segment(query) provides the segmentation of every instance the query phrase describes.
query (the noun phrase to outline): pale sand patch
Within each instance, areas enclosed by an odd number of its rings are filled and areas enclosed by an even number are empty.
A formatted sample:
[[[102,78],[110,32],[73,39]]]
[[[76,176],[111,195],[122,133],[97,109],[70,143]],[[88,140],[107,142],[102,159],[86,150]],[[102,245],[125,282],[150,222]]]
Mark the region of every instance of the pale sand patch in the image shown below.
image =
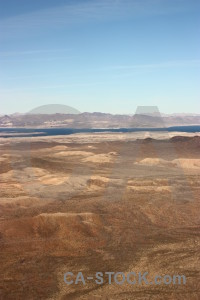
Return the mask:
[[[33,174],[33,176],[37,177],[37,178],[41,183],[46,184],[55,185],[59,185],[65,182],[68,178],[68,176],[63,176],[63,174],[55,173],[57,174],[52,174],[45,170],[40,168],[26,168],[24,169],[25,173]]]
[[[56,151],[54,152],[59,151],[64,151],[68,149],[70,147],[63,145],[57,145],[59,146],[50,147],[38,150],[42,153],[50,152],[54,151],[52,152]]]
[[[72,156],[89,156],[94,154],[92,152],[82,151],[78,151],[74,150],[76,151],[63,151],[53,154],[53,156],[57,157]]]
[[[180,159],[175,159],[174,158],[173,163],[175,163],[177,167],[179,167],[187,169],[199,169],[200,167],[200,159],[192,159],[178,158]]]
[[[67,219],[84,223],[85,224],[93,224],[97,225],[100,224],[100,219],[98,215],[94,213],[89,212],[77,213],[70,213],[62,212],[58,212],[56,213],[42,213],[35,217],[37,219],[41,219],[45,221],[49,221],[51,224],[51,220],[54,222],[60,222],[62,218],[62,220],[67,220]]]
[[[85,162],[103,163],[108,163],[112,161],[115,155],[116,157],[117,153],[115,152],[109,152],[111,153],[103,154],[98,154],[91,156],[88,157],[83,159],[82,161]]]
[[[48,173],[45,169],[33,167],[28,167],[24,169],[24,171],[27,175],[27,173],[31,173],[36,176],[38,177],[40,176],[44,176],[48,174]]]
[[[52,174],[47,171],[47,170],[40,168],[35,168],[27,167],[29,168],[25,168],[23,171],[17,170],[13,170],[9,171],[6,173],[1,174],[0,177],[1,180],[7,180],[13,178],[11,179],[19,180],[23,182],[29,182],[31,179],[32,181],[36,180],[40,181],[42,184],[53,185],[59,185],[67,181],[68,180],[68,176],[65,175],[67,174],[56,173]]]
[[[40,181],[44,183],[45,184],[53,184],[51,185],[65,183],[69,187],[76,188],[80,188],[84,186],[86,186],[87,180],[91,178],[90,177],[89,175],[74,174],[58,173],[51,173],[44,169],[40,168],[34,168],[29,167],[22,170],[13,170],[9,171],[6,173],[0,174],[0,180],[8,180],[8,178],[11,182],[11,179],[19,181],[23,183],[36,183],[33,181]]]
[[[131,189],[137,191],[144,191],[146,192],[151,191],[160,192],[165,191],[170,192],[171,190],[172,189],[168,186],[128,186],[128,189]]]
[[[66,178],[56,176],[54,177],[51,175],[48,175],[44,176],[40,178],[38,178],[39,181],[44,184],[51,185],[59,185],[65,182],[66,181],[68,177],[64,177]]]
[[[140,165],[153,166],[167,166],[165,165],[172,166],[176,166],[176,164],[172,161],[168,161],[163,159],[157,158],[146,158],[138,162],[133,163],[136,164]]]
[[[96,215],[93,213],[88,212],[80,213],[73,213],[69,212],[71,213],[65,212],[57,212],[55,213],[42,213],[37,216],[38,217],[56,217],[54,218],[59,217],[74,217],[78,216],[85,217],[91,217]]]
[[[87,184],[89,185],[90,189],[100,189],[106,186],[106,185],[110,180],[109,178],[100,176],[96,175],[98,176],[90,176],[92,177],[88,180]]]
[[[8,159],[19,158],[22,156],[19,154],[11,154],[13,155],[6,153],[2,154],[1,157]]]
[[[132,179],[128,180],[128,185],[137,186],[168,186],[168,180],[163,178],[162,179],[158,179],[158,178],[154,180],[139,180],[136,178],[137,179]]]
[[[0,180],[9,180],[7,179],[12,180],[10,179],[14,178],[15,174],[16,175],[14,171],[12,170],[9,171],[1,174],[0,175]]]
[[[8,158],[12,155],[8,154],[4,153],[6,154],[2,154],[1,156],[7,158]]]
[[[111,180],[109,178],[101,176],[95,175],[97,176],[91,176],[91,180],[98,180],[104,182],[108,182]]]
[[[1,156],[0,158],[0,162],[4,162],[2,161],[8,160],[8,158],[4,157]]]
[[[91,176],[91,178],[87,181],[87,185],[88,185],[90,189],[94,190],[98,190],[104,188],[109,184],[113,186],[121,186],[123,184],[123,180],[122,179],[110,178],[97,175],[95,176]]]
[[[31,197],[24,195],[26,196],[19,195],[21,196],[11,197],[1,198],[1,204],[4,205],[9,203],[11,205],[12,203],[13,207],[15,205],[20,205],[21,208],[26,207],[31,207],[40,205],[42,206],[47,204],[48,203],[52,202],[52,200],[44,201],[46,202],[41,201],[41,199],[35,198],[29,198]]]
[[[6,183],[8,182],[3,182],[1,181],[0,183],[1,187],[1,191],[3,188],[6,188],[6,191],[9,191],[14,190],[16,193],[19,189],[21,191],[22,189],[22,185],[20,183],[12,182]],[[1,178],[4,176],[0,176],[0,178],[1,180],[5,178]]]
[[[55,151],[59,150],[57,151],[63,151],[69,148],[67,147],[69,146],[61,145],[57,145],[59,146],[55,146],[49,149],[52,150],[57,150]]]
[[[183,158],[175,159],[171,161],[166,160],[158,158],[146,158],[138,162],[133,163],[135,164],[149,166],[158,166],[167,167],[165,166],[172,167],[179,167],[185,169],[199,169],[200,167],[200,159],[191,159]]]

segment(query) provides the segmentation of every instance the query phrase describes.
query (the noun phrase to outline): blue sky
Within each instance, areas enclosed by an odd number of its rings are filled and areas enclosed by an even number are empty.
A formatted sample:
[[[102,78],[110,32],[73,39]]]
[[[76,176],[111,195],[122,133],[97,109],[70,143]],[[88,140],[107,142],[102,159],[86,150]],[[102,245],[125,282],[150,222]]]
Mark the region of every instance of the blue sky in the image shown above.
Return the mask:
[[[130,114],[136,111],[137,106],[157,106],[162,113],[200,113],[199,106],[200,91],[199,87],[200,71],[200,0],[94,0],[90,1],[44,0],[7,0],[0,3],[0,113],[26,112],[40,105],[53,103],[70,105],[81,111],[97,111],[113,113],[125,113]]]

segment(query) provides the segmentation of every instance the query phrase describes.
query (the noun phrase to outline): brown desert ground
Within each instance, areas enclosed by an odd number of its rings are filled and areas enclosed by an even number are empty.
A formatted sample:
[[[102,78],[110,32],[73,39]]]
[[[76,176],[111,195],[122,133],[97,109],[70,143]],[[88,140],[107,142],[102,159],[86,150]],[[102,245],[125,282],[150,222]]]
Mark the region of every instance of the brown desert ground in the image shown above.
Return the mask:
[[[145,135],[133,134],[80,134],[68,136],[21,138],[0,138],[0,262],[1,266],[0,285],[0,300],[29,300],[46,299],[50,300],[81,299],[139,299],[144,300],[149,299],[196,300],[200,299],[200,188],[199,184],[200,174],[200,137],[196,135],[171,136],[162,134]],[[174,285],[154,285],[109,284],[106,280],[101,286],[92,281],[77,284],[67,285],[64,281],[64,273],[69,272],[76,274],[80,271],[86,276],[94,276],[96,272],[149,272],[149,276],[162,275],[184,275],[187,280],[186,284]]]

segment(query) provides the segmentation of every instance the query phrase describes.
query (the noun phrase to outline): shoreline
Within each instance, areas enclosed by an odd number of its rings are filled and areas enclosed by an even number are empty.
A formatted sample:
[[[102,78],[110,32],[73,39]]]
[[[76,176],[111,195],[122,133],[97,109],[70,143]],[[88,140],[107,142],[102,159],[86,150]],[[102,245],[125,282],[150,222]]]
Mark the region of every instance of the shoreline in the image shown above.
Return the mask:
[[[200,137],[200,132],[156,132],[144,131],[142,132],[123,132],[125,133],[119,132],[101,132],[75,133],[67,135],[60,135],[38,136],[11,136],[5,137],[0,135],[0,142],[7,142],[14,141],[12,142],[20,141],[33,142],[37,141],[46,142],[51,142],[55,141],[59,143],[98,143],[103,142],[122,141],[120,142],[136,141],[137,139],[144,140],[149,138],[157,140],[168,140],[174,137]]]

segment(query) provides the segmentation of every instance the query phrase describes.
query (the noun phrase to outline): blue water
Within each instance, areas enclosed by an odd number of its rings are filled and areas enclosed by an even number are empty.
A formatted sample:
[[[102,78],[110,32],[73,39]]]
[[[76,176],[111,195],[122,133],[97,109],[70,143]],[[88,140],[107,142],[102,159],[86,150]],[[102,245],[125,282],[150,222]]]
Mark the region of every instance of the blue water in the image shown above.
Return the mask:
[[[68,135],[76,133],[83,133],[114,132],[125,133],[129,132],[148,131],[161,132],[159,131],[174,132],[188,132],[192,133],[196,132],[200,132],[200,125],[195,125],[197,126],[177,126],[165,128],[130,128],[108,129],[91,129],[85,128],[81,129],[67,128],[39,128],[41,129],[35,128],[0,128],[0,134],[4,133],[3,137],[5,138],[12,137],[22,137],[27,136],[25,137],[42,136],[51,136],[64,135]]]

